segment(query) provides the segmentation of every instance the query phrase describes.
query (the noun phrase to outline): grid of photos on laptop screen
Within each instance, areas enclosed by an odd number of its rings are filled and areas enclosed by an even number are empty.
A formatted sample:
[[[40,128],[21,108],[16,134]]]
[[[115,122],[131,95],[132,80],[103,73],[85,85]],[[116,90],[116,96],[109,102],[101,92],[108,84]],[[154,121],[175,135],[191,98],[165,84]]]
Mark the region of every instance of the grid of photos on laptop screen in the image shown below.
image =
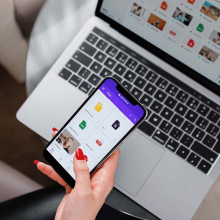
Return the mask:
[[[105,11],[108,10],[108,14],[111,14],[112,9],[112,17],[116,16],[116,13],[122,24],[134,31],[143,38],[174,56],[194,69],[217,83],[219,82],[220,73],[217,69],[220,64],[220,0],[139,0],[128,0],[126,5],[124,4],[124,0],[113,0],[110,2],[106,0]],[[210,73],[210,68],[215,70]],[[117,4],[117,11],[115,8]]]

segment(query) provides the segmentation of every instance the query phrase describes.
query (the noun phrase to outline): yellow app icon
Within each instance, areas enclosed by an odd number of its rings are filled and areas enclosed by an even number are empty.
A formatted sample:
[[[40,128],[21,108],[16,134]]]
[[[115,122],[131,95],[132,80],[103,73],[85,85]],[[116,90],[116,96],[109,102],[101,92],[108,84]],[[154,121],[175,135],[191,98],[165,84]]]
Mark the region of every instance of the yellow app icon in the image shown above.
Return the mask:
[[[98,112],[100,112],[102,109],[103,108],[102,103],[99,102],[95,107],[95,110]]]

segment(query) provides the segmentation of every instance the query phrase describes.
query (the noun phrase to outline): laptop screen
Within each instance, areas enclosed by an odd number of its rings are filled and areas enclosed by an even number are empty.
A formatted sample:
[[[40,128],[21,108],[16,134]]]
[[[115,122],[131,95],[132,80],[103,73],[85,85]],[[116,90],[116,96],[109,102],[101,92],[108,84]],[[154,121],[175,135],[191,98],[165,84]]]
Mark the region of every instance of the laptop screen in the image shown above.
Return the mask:
[[[149,42],[189,67],[218,85],[220,85],[220,14],[220,0],[214,0],[205,1],[197,0],[184,0],[180,1],[174,0],[104,0],[100,11],[105,15]]]

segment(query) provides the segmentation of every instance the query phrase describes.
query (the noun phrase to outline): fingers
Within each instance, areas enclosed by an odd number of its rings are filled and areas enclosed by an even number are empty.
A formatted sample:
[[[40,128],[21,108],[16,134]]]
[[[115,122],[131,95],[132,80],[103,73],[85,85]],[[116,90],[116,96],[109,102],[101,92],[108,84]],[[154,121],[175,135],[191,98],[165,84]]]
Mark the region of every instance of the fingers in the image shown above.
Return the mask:
[[[54,137],[58,132],[56,130],[54,133],[53,131],[52,137]]]
[[[37,165],[38,170],[45,174],[46,175],[50,178],[57,182],[61,185],[65,187],[67,186],[67,184],[56,172],[52,167],[41,162],[40,161]]]
[[[108,178],[114,178],[115,173],[117,166],[120,155],[120,152],[118,148],[106,161],[103,165],[103,169],[107,170],[108,172],[107,171],[108,175]]]
[[[83,152],[79,147],[76,151],[76,153],[74,159],[74,169],[76,182],[75,187],[76,188],[80,191],[83,192],[90,192],[91,190],[90,177],[90,173],[89,168],[86,162]]]

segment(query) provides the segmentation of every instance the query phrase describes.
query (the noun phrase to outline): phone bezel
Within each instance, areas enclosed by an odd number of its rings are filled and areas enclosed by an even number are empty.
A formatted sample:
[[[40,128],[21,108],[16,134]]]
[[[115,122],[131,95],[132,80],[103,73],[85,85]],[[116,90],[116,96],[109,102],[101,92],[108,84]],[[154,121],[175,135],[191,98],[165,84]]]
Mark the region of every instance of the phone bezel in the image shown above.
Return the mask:
[[[120,141],[111,149],[108,153],[94,168],[90,173],[90,175],[92,175],[102,163],[106,160],[131,133],[134,129],[138,127],[142,121],[146,118],[147,114],[147,110],[146,109],[130,92],[126,89],[124,87],[119,81],[114,78],[110,77],[106,77],[97,87],[93,92],[83,103],[58,132],[51,140],[46,146],[43,151],[43,155],[46,160],[54,169],[66,182],[67,184],[73,188],[75,185],[75,181],[73,178],[59,163],[47,150],[47,149],[50,145],[62,132],[65,128],[70,122],[78,113],[97,91],[102,85],[106,80],[110,79],[114,80],[117,84],[117,88],[119,86],[121,91],[123,91],[123,95],[129,100],[135,101],[135,104],[139,105],[143,110],[144,111],[144,115],[143,116],[136,125],[134,125]]]

